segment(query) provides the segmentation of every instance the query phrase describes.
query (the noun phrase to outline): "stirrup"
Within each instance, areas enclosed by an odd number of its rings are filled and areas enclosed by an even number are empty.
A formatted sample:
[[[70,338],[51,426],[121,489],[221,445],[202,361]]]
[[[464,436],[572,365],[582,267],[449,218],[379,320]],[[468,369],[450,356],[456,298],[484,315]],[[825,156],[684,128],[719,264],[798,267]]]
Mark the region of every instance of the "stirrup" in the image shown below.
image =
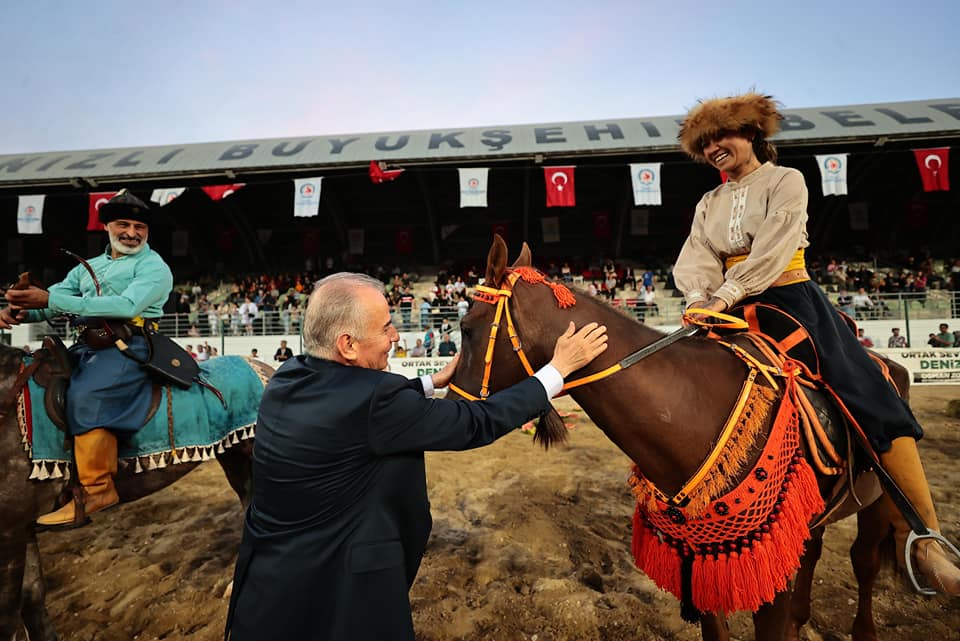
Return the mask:
[[[915,543],[924,539],[931,539],[936,541],[945,547],[947,551],[953,554],[955,558],[960,559],[960,550],[952,543],[935,530],[927,528],[927,534],[918,534],[913,530],[910,531],[907,537],[904,548],[905,560],[905,566],[908,576],[914,588],[920,595],[931,596],[938,594],[936,590],[924,587],[919,583],[916,577],[913,565],[912,554],[912,549]]]

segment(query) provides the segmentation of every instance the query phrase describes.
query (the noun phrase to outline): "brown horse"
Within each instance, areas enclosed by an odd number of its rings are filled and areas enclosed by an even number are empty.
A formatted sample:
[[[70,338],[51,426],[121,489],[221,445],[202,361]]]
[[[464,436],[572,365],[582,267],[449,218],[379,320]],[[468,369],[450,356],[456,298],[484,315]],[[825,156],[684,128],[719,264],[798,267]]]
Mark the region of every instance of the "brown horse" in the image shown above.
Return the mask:
[[[679,340],[625,370],[571,389],[570,394],[600,429],[634,462],[643,476],[670,497],[679,491],[697,471],[710,453],[740,393],[746,370],[742,360],[711,338],[690,337]],[[577,295],[575,305],[560,308],[554,288],[518,279],[505,303],[506,313],[494,322],[496,305],[476,302],[462,321],[462,354],[451,385],[476,398],[506,387],[529,375],[518,354],[523,354],[534,370],[549,361],[556,338],[572,320],[578,327],[593,320],[607,326],[610,345],[603,355],[569,379],[580,379],[616,366],[617,361],[665,336],[588,295]],[[858,512],[858,536],[850,551],[859,587],[859,604],[853,628],[854,641],[877,641],[871,606],[873,584],[879,569],[880,545],[889,533],[889,514],[875,475],[869,473],[859,476],[854,496],[832,513],[831,522]],[[753,613],[757,641],[797,640],[801,626],[810,618],[810,586],[821,551],[824,525],[813,528],[800,559],[800,568],[784,589]],[[497,235],[488,257],[485,285],[494,290],[508,287],[507,246]],[[724,615],[699,612],[703,637],[711,641],[728,641],[729,633]],[[561,421],[542,420],[536,436],[544,446],[567,437]],[[531,266],[530,249],[525,245],[513,269]],[[894,373],[900,389],[907,389],[910,380],[902,368]],[[822,494],[834,484],[818,478]],[[772,419],[762,428],[769,432]]]
[[[38,545],[33,523],[37,516],[50,510],[64,487],[64,482],[30,480],[32,464],[24,450],[16,414],[13,410],[0,424],[0,547],[0,640],[6,641],[19,638],[24,629],[31,641],[54,641],[58,638],[45,606],[45,588]],[[197,466],[198,462],[185,462],[135,474],[132,466],[121,469],[116,478],[117,489],[122,502],[129,502],[151,494],[177,481]],[[215,455],[230,484],[246,508],[249,500],[253,438],[240,442]],[[0,399],[6,398],[18,375],[24,355],[21,350],[0,345]],[[270,366],[254,361],[246,361],[264,382],[274,373]],[[226,392],[228,382],[209,381]]]

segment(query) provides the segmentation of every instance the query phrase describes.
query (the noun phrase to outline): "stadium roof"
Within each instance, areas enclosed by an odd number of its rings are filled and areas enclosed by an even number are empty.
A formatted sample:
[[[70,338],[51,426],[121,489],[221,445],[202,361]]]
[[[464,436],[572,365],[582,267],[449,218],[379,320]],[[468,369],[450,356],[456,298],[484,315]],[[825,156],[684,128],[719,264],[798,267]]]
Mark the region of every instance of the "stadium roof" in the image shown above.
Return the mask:
[[[639,161],[645,155],[680,152],[677,137],[681,116],[598,120],[577,122],[281,138],[197,144],[0,155],[0,188],[21,191],[34,187],[71,185],[85,189],[104,183],[152,182],[167,181],[174,187],[178,181],[192,181],[218,177],[251,179],[263,176],[366,166],[372,159],[402,165],[463,163],[476,164],[526,158],[546,161],[587,156],[637,154]],[[781,132],[773,139],[782,147],[847,142],[871,142],[881,146],[889,141],[915,141],[960,137],[960,98],[787,110]]]

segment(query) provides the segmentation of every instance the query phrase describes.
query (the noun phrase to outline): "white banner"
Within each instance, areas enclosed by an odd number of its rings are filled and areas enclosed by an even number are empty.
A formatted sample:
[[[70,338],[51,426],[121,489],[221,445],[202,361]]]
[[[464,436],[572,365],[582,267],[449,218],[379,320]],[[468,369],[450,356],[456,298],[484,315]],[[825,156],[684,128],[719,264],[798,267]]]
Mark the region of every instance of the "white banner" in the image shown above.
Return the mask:
[[[630,169],[633,186],[635,205],[654,205],[658,206],[662,204],[662,200],[660,184],[660,177],[661,163],[653,163],[639,164],[630,164]]]
[[[420,376],[432,374],[441,371],[452,359],[452,357],[406,357],[402,358],[392,357],[388,361],[390,371],[408,378],[416,378]],[[408,350],[410,346],[408,343]]]
[[[350,228],[348,231],[348,250],[350,254],[359,256],[364,254],[365,232],[363,228]]]
[[[18,217],[17,215],[18,231],[21,234],[42,234],[42,219],[45,195],[23,195],[19,196]]]
[[[161,206],[165,205],[171,202],[181,195],[185,190],[185,188],[164,188],[152,190],[151,201],[158,203]]]
[[[649,210],[644,208],[640,208],[631,210],[630,227],[630,234],[636,236],[645,236],[649,234]]]
[[[322,177],[313,177],[315,178],[295,179],[294,212],[294,217],[314,217],[318,215],[321,192]]]
[[[878,352],[902,365],[910,371],[913,383],[960,384],[960,348],[928,348],[924,349],[877,349]]]
[[[488,168],[458,168],[459,175],[460,191],[460,207],[487,207]]]
[[[544,243],[556,243],[560,241],[559,222],[559,217],[545,217],[541,219],[542,234]]]
[[[816,155],[816,159],[821,172],[822,182],[822,188],[824,196],[831,195],[847,195],[847,162],[848,154],[828,154],[826,155]]]

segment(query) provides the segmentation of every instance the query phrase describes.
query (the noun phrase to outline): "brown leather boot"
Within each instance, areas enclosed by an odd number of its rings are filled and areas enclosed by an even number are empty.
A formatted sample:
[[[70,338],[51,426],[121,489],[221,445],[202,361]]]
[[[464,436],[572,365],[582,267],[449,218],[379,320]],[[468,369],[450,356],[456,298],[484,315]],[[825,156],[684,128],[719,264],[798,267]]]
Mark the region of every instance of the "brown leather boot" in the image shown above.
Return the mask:
[[[74,437],[74,450],[80,487],[74,499],[56,511],[40,516],[36,522],[36,530],[69,529],[83,526],[90,522],[86,515],[111,507],[120,501],[112,479],[117,471],[117,437],[107,429],[98,428]]]
[[[880,455],[884,467],[916,509],[921,519],[929,529],[939,532],[939,525],[915,441],[912,437],[902,437],[894,440],[889,451]],[[946,554],[942,546],[935,541],[925,539],[914,543],[912,555],[916,570],[927,586],[941,593],[960,597],[960,570]],[[904,554],[906,541],[911,529],[899,509],[898,510],[887,496],[897,548],[898,565],[903,566],[905,562]]]

